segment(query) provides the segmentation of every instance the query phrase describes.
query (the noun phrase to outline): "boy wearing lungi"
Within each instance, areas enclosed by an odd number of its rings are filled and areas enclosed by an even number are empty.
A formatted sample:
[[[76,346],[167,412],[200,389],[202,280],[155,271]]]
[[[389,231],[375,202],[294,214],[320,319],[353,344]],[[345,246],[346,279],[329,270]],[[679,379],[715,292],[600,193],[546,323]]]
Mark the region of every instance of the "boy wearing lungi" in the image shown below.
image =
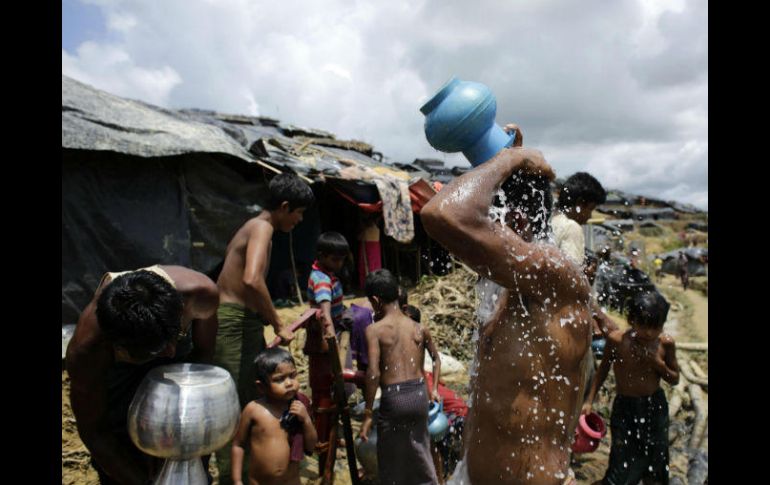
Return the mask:
[[[430,450],[430,441],[427,424],[429,401],[439,401],[438,386],[440,371],[440,358],[427,328],[421,326],[402,313],[398,300],[398,284],[396,279],[388,270],[382,269],[370,273],[366,278],[365,291],[375,313],[375,323],[367,327],[365,333],[368,348],[369,360],[365,390],[366,403],[365,416],[359,435],[366,442],[373,422],[372,412],[376,390],[379,385],[382,391],[377,426],[377,449],[379,480],[382,485],[437,485],[438,481]],[[434,386],[430,389],[426,388],[422,369],[426,348],[433,359]]]

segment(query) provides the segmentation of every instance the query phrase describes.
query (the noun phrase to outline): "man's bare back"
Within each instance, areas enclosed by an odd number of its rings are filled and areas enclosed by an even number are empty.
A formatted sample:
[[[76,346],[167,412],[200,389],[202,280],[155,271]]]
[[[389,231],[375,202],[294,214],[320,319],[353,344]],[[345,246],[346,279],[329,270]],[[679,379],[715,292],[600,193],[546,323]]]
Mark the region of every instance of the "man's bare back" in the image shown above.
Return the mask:
[[[431,389],[426,389],[429,400],[439,400],[438,385],[440,378],[441,360],[429,330],[403,314],[398,301],[398,284],[396,278],[387,270],[381,269],[370,273],[367,277],[366,287],[367,295],[375,313],[375,322],[366,328],[365,335],[369,357],[365,389],[366,408],[364,421],[358,434],[365,440],[372,425],[372,412],[377,388],[381,387],[384,393],[387,387],[395,384],[408,383],[412,385],[424,378],[423,370],[424,354],[426,350],[430,353],[433,363],[434,382]]]
[[[365,332],[369,356],[365,393],[366,402],[365,417],[359,432],[360,439],[367,441],[373,422],[372,414],[376,390],[379,385],[382,391],[377,421],[377,444],[378,474],[381,483],[404,483],[439,484],[433,459],[430,452],[430,439],[428,431],[428,401],[438,399],[438,383],[440,379],[440,358],[428,329],[423,327],[403,314],[398,299],[398,283],[396,277],[386,269],[380,269],[368,274],[365,285],[367,296],[374,309],[376,322],[368,327]],[[434,380],[432,389],[427,389],[424,379],[423,362],[425,349],[429,351],[433,360]]]
[[[426,330],[405,315],[398,315],[388,316],[366,328],[367,338],[375,338],[379,342],[380,352],[380,385],[385,386],[423,377],[422,371],[424,360]]]

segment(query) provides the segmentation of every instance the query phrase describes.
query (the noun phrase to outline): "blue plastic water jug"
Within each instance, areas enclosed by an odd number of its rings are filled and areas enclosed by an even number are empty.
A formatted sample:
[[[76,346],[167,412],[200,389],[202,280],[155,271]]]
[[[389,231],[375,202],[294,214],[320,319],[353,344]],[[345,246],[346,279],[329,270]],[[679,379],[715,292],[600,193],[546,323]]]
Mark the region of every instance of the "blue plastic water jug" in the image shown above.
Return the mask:
[[[603,358],[604,351],[606,344],[606,338],[601,338],[599,339],[593,340],[591,346],[594,353],[597,358]]]
[[[425,134],[428,142],[437,150],[450,153],[461,151],[474,167],[494,157],[500,150],[513,144],[516,133],[507,133],[495,123],[496,109],[496,100],[490,89],[485,85],[477,82],[463,81],[453,76],[420,110],[425,116]]]
[[[448,420],[446,416],[443,412],[443,402],[440,403],[432,402],[428,415],[428,430],[432,441],[439,441],[444,438],[449,428]]]

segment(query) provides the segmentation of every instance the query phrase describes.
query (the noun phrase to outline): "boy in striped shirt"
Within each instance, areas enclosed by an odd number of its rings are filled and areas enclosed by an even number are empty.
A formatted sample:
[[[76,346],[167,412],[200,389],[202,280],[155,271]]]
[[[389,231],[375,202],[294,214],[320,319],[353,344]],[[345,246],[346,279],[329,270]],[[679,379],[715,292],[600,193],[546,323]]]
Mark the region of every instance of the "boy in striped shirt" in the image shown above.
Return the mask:
[[[307,336],[303,352],[308,355],[309,373],[309,384],[312,394],[312,405],[319,442],[316,448],[319,453],[319,468],[325,461],[325,454],[328,444],[331,426],[335,421],[331,415],[323,410],[334,406],[331,397],[332,378],[331,366],[328,354],[329,349],[326,337],[336,337],[336,333],[342,331],[341,321],[344,310],[342,285],[335,275],[342,267],[349,253],[349,246],[344,236],[336,232],[325,232],[319,236],[317,244],[317,258],[313,265],[308,281],[307,296],[311,308],[320,308],[322,312],[321,320],[311,321],[307,328]]]
[[[311,308],[321,308],[323,315],[323,325],[325,329],[331,325],[335,331],[341,331],[340,322],[344,309],[343,302],[343,288],[335,273],[340,271],[350,251],[346,239],[339,232],[326,232],[320,235],[317,244],[317,258],[313,265],[308,281],[307,295]]]

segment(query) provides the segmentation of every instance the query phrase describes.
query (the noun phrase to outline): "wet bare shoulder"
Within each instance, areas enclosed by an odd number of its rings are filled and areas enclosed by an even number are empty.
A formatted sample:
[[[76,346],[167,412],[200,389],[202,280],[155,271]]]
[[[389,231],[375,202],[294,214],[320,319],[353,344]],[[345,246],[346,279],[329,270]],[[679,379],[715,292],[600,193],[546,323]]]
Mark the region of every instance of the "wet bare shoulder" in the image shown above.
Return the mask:
[[[257,420],[261,410],[265,409],[255,401],[252,401],[244,408],[243,413],[243,417],[252,421],[256,421]]]
[[[631,351],[631,338],[628,331],[621,331],[616,331],[614,337],[611,333],[608,337],[608,343],[611,347],[613,352],[618,356],[629,356]]]
[[[251,411],[247,415],[253,422],[262,425],[268,424],[273,421],[278,419],[273,415],[269,409],[258,401],[253,401],[247,405],[246,410],[251,406]]]
[[[674,339],[671,335],[664,333],[660,335],[660,341],[662,346],[667,347],[674,347],[675,345],[675,341]]]
[[[196,294],[205,297],[218,297],[218,290],[215,283],[209,277],[202,273],[183,266],[171,265],[162,265],[161,268],[173,279],[178,291],[183,294]]]
[[[429,334],[427,327],[423,327],[422,325],[416,322],[410,320],[414,327],[413,332],[415,342],[419,345],[424,344],[426,338]]]
[[[254,234],[255,232],[268,231],[272,234],[273,226],[268,222],[266,220],[255,217],[250,220],[246,223],[244,227],[249,231],[250,236]]]
[[[365,336],[368,338],[376,338],[379,334],[382,327],[382,320],[371,324],[365,328]]]
[[[228,247],[232,246],[235,248],[245,247],[248,243],[250,241],[261,236],[264,237],[272,237],[272,226],[267,221],[254,217],[241,226],[232,238]]]

